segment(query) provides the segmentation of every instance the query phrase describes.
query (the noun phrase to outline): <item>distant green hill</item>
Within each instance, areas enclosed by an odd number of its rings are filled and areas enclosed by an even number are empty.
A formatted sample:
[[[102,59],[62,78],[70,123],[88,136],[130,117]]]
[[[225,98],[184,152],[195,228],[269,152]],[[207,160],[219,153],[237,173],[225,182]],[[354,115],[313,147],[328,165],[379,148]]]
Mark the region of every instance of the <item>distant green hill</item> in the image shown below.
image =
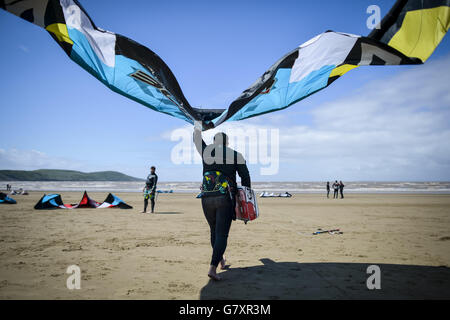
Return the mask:
[[[143,180],[134,177],[128,176],[119,172],[111,171],[98,172],[86,173],[77,171],[65,170],[41,170],[29,171],[7,170],[0,170],[0,181],[141,181]]]

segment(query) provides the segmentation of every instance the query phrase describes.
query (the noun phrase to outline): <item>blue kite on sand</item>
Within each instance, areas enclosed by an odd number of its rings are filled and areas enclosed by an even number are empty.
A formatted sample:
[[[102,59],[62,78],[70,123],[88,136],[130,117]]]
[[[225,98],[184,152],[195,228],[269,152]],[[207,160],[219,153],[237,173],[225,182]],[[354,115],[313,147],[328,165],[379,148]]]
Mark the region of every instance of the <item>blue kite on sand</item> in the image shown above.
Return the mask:
[[[4,193],[0,193],[0,204],[17,204],[16,200],[13,199],[9,197],[5,194]]]

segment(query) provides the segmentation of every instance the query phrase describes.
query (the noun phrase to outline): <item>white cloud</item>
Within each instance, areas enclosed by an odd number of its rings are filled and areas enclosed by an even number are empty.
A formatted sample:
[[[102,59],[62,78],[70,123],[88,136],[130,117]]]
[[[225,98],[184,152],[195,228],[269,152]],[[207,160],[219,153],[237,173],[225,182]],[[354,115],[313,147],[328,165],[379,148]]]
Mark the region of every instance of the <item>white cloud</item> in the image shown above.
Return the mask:
[[[82,164],[72,160],[58,157],[50,156],[45,153],[35,150],[26,150],[8,149],[10,150],[0,149],[0,169],[21,170],[51,169],[67,169],[78,170],[84,167]]]
[[[279,112],[273,117],[265,117],[265,122],[257,121],[249,121],[225,123],[213,132],[207,132],[204,139],[209,142],[213,133],[220,130],[226,132],[232,137],[237,130],[280,129],[280,157],[281,169],[279,175],[272,177],[262,177],[274,180],[322,180],[338,178],[348,180],[450,180],[450,124],[450,92],[449,88],[450,78],[450,56],[442,59],[411,68],[386,79],[372,81],[358,90],[351,92],[344,98],[315,107],[311,112],[312,126],[297,125],[289,126],[280,125],[282,118],[290,116]],[[170,135],[166,133],[162,136],[167,139]],[[191,133],[192,126],[186,126]]]
[[[285,161],[291,163],[300,161],[309,167],[308,169],[320,176],[320,172],[345,176],[349,179],[405,180],[450,179],[450,146],[447,142],[450,138],[449,118],[450,114],[450,96],[449,92],[450,74],[442,71],[450,69],[450,56],[446,58],[413,68],[390,78],[372,82],[345,98],[319,106],[312,111],[314,127],[294,127],[281,130],[281,154]]]

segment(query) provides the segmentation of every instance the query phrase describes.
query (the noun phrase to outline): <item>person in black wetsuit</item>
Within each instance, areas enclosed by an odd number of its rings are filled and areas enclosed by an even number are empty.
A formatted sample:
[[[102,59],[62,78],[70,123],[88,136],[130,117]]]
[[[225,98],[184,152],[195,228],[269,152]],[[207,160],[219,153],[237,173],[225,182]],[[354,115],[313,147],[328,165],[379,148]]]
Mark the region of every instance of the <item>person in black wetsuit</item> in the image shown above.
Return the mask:
[[[208,276],[214,280],[221,280],[216,271],[220,262],[222,270],[226,268],[226,262],[223,256],[226,249],[228,236],[232,221],[236,219],[235,214],[235,196],[237,188],[236,177],[236,172],[240,176],[242,185],[251,188],[251,182],[250,175],[245,160],[241,154],[227,147],[228,143],[228,137],[223,133],[216,134],[214,138],[214,143],[210,145],[206,145],[202,138],[202,123],[196,122],[194,129],[194,142],[197,150],[200,154],[202,158],[204,179],[218,179],[225,176],[227,181],[227,191],[222,190],[223,194],[219,192],[212,192],[208,193],[203,190],[201,199],[203,211],[210,228],[210,238],[213,251]]]
[[[343,192],[345,186],[344,185],[342,181],[340,181],[339,186],[340,196],[341,194],[341,199],[345,198],[344,197]]]
[[[155,172],[156,168],[152,165],[150,174],[147,177],[146,184],[143,191],[145,192],[144,199],[144,209],[142,213],[146,213],[147,211],[148,201],[150,198],[151,202],[151,213],[154,213],[155,201],[156,189],[158,178],[158,177]]]
[[[328,181],[326,186],[327,192],[327,198],[329,198],[330,190],[330,184]]]

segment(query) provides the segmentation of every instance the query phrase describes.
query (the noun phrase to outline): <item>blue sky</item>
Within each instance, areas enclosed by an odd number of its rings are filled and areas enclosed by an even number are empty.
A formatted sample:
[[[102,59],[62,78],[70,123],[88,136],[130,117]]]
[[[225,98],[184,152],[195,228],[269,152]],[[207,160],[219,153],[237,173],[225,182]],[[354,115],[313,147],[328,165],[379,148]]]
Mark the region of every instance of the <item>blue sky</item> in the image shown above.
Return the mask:
[[[448,93],[449,76],[442,72],[450,67],[450,43],[447,36],[425,65],[394,67],[365,67],[351,72],[328,88],[283,111],[224,126],[231,135],[236,128],[278,128],[280,136],[280,162],[278,175],[261,176],[259,163],[249,166],[254,179],[260,181],[309,180],[450,180],[450,151],[448,145],[450,130],[448,123],[450,100]],[[146,175],[149,165],[156,165],[162,181],[200,180],[201,165],[176,165],[171,159],[171,152],[178,142],[170,140],[170,133],[179,128],[190,129],[183,121],[153,111],[111,91],[69,59],[45,31],[0,10],[0,67],[1,71],[0,169],[27,169],[54,168],[86,171],[115,170],[139,177]],[[191,105],[208,108],[225,107],[284,54],[323,31],[330,30],[368,35],[366,7],[373,4],[379,5],[384,16],[395,1],[224,1],[132,1],[80,0],[98,27],[124,35],[147,46],[157,53],[172,69]]]

